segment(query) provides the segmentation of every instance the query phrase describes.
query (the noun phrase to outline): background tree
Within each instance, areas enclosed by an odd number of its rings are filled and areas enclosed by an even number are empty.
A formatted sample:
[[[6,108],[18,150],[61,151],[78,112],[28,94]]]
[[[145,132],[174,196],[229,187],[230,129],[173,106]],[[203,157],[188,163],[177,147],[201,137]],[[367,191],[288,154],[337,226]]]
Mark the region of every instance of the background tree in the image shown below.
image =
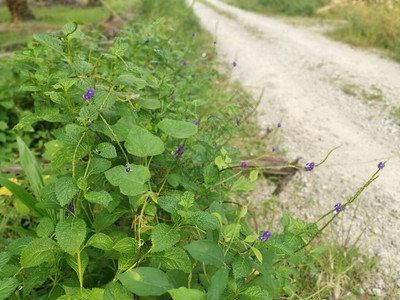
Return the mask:
[[[35,19],[35,18],[28,6],[27,0],[7,0],[6,2],[12,18],[12,22],[16,23],[17,22],[30,20]]]

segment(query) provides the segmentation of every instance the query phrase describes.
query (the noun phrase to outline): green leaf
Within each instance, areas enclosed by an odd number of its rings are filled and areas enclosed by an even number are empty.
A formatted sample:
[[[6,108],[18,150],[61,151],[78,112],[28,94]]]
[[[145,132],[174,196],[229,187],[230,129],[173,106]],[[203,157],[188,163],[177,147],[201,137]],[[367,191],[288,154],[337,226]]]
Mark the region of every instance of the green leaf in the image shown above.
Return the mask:
[[[177,289],[168,290],[168,292],[171,296],[173,300],[189,300],[187,299],[194,300],[206,300],[206,295],[202,292],[200,290],[194,289],[189,289],[185,287],[181,287]]]
[[[213,165],[208,165],[203,169],[203,173],[204,181],[206,184],[213,184],[217,182],[219,178],[219,173],[217,168]]]
[[[8,252],[0,252],[0,271],[2,267],[7,264],[11,257],[11,254]]]
[[[178,242],[180,238],[180,234],[174,229],[168,225],[162,223],[155,226],[152,231],[151,237],[153,246],[152,248],[152,252],[158,252],[162,251],[171,247]]]
[[[111,250],[114,244],[111,238],[105,234],[103,233],[96,233],[90,237],[85,246],[90,246],[104,250]]]
[[[105,210],[102,210],[101,212],[97,214],[93,223],[93,227],[97,230],[95,231],[101,231],[113,224],[124,214],[127,212],[121,211],[114,211],[112,214]]]
[[[134,269],[133,269],[119,275],[117,277],[126,288],[130,291],[140,296],[159,296],[165,293],[173,287],[165,273],[158,269],[149,267],[139,267]]]
[[[15,278],[6,278],[0,280],[0,300],[7,299],[17,287],[19,283],[19,281]]]
[[[130,196],[134,196],[142,194],[147,191],[147,185],[145,184],[150,177],[150,173],[146,167],[135,165],[130,165],[131,171],[127,173],[123,166],[117,166],[105,172],[105,176],[110,183],[115,186],[119,186],[122,194]]]
[[[34,40],[35,40],[44,45],[59,53],[59,54],[63,54],[62,42],[57,38],[48,33],[41,33],[37,34],[34,34],[33,36]]]
[[[255,182],[247,182],[244,176],[241,176],[238,180],[233,183],[231,190],[233,192],[247,192],[253,190],[255,186]]]
[[[211,241],[207,240],[198,240],[200,241],[195,241],[183,247],[187,250],[192,257],[197,260],[206,264],[211,264],[217,267],[222,267],[224,260],[224,255],[222,249],[215,243]]]
[[[111,163],[109,160],[101,158],[93,158],[91,161],[89,168],[88,175],[94,175],[103,173],[111,167]]]
[[[266,300],[271,299],[268,294],[266,290],[264,290],[259,286],[251,286],[239,294],[247,297],[248,299],[253,300]]]
[[[236,256],[233,260],[232,265],[233,275],[235,279],[237,279],[245,277],[250,274],[250,273],[252,269],[251,265],[251,261],[249,259],[242,256]]]
[[[76,254],[73,256],[68,254],[66,257],[66,261],[69,266],[75,271],[78,276],[79,276],[79,267],[78,263],[77,254]],[[80,267],[82,274],[83,274],[87,266],[89,261],[89,257],[87,253],[84,251],[83,250],[80,254],[80,262],[81,266]]]
[[[179,247],[173,247],[159,253],[151,254],[152,259],[160,263],[162,267],[168,270],[181,270],[186,273],[191,273],[191,261],[185,250]]]
[[[148,131],[138,126],[132,126],[128,135],[125,143],[125,147],[129,153],[139,157],[155,156],[163,153],[165,149],[162,141],[159,137],[152,134]]]
[[[61,206],[63,206],[69,203],[70,203],[73,198],[78,192],[79,190],[74,181],[72,177],[62,177],[57,180],[55,184],[55,191],[57,199]]]
[[[93,65],[88,62],[81,60],[77,59],[76,61],[75,59],[72,65],[74,69],[78,74],[87,75],[92,71]]]
[[[78,79],[76,78],[70,78],[66,77],[68,78],[63,78],[59,79],[58,83],[52,86],[56,89],[60,88],[63,89],[66,93],[77,81],[78,83]],[[79,126],[71,124],[68,125],[79,127]],[[53,94],[49,94],[51,98],[51,96]]]
[[[105,191],[95,192],[97,191],[91,191],[93,192],[86,193],[84,197],[90,202],[99,204],[104,207],[107,207],[109,203],[113,200],[111,195]]]
[[[179,206],[179,200],[173,197],[169,196],[162,196],[157,198],[157,200],[160,207],[164,210],[172,214],[173,215],[177,213]]]
[[[228,277],[229,273],[228,269],[223,268],[223,269],[218,270],[211,278],[211,283],[208,289],[207,300],[216,300],[220,299],[221,296],[227,285],[228,281]]]
[[[255,255],[257,259],[258,259],[260,263],[262,263],[263,257],[261,253],[257,248],[253,247],[251,247],[251,249]]]
[[[14,240],[6,247],[6,251],[8,251],[11,255],[16,256],[22,255],[21,254],[23,250],[34,238],[33,238],[29,236],[24,236],[22,237]]]
[[[57,242],[63,250],[72,255],[74,255],[80,247],[85,239],[86,233],[86,225],[85,221],[76,217],[71,217],[66,219],[62,220],[57,224],[55,233],[56,233]]]
[[[195,225],[204,230],[211,230],[218,229],[219,227],[219,222],[216,216],[213,215],[207,212],[201,211],[192,212],[190,211],[179,211],[178,213],[182,216],[187,224],[190,224]]]
[[[141,108],[143,108],[153,110],[157,109],[161,107],[161,104],[159,100],[153,99],[139,99],[141,98],[135,100],[135,102],[139,104]]]
[[[157,126],[168,135],[178,138],[187,138],[197,133],[197,126],[189,122],[169,119],[164,119],[160,122],[159,122]]]
[[[113,249],[121,253],[131,253],[135,252],[137,242],[136,244],[136,242],[134,238],[129,237],[125,237],[117,242],[113,247]]]
[[[25,271],[25,275],[23,285],[23,294],[25,298],[33,289],[41,286],[52,273],[51,268],[40,267],[36,267],[34,268],[30,268]]]
[[[20,161],[31,187],[33,191],[37,198],[39,199],[40,191],[44,184],[40,168],[38,163],[36,159],[32,153],[20,137],[17,137],[17,141],[19,152]]]
[[[101,152],[99,155],[106,158],[113,158],[117,157],[117,154],[114,146],[110,143],[108,143],[104,142],[97,145],[96,150],[101,151]]]
[[[76,22],[68,22],[68,23],[64,25],[62,30],[63,34],[67,36],[68,35],[73,34],[71,33],[75,32],[78,27],[78,26]]]
[[[40,237],[48,237],[53,233],[54,229],[54,224],[52,220],[50,218],[46,217],[45,218],[41,218],[39,224],[36,229],[37,235]]]
[[[116,85],[117,84],[126,86],[130,86],[135,88],[138,90],[145,88],[147,86],[148,86],[147,82],[143,79],[139,78],[132,74],[122,74],[114,81]]]
[[[27,268],[37,266],[52,259],[57,251],[60,251],[55,241],[49,238],[39,238],[41,239],[36,239],[30,242],[23,250],[21,254],[20,262],[21,266]]]
[[[38,202],[33,196],[22,187],[10,181],[6,177],[0,176],[0,184],[4,186],[9,190],[25,205],[34,213],[38,216],[42,217],[47,215],[45,211],[41,209],[36,207],[36,205]]]
[[[103,300],[131,300],[133,299],[133,295],[124,288],[119,282],[115,282],[111,281],[107,285],[104,292],[104,296]]]
[[[226,226],[224,230],[224,238],[227,240],[225,241],[230,241],[233,239],[237,238],[240,234],[241,225],[239,224],[230,224]]]

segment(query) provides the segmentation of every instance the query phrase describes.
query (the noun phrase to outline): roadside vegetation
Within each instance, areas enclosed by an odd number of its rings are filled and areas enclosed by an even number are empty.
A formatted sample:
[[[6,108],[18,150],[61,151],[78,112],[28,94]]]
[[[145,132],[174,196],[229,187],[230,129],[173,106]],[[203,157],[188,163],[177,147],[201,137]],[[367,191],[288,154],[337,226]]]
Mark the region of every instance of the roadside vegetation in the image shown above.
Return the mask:
[[[279,146],[281,123],[272,124],[268,136],[260,136],[258,127],[252,122],[257,101],[230,80],[238,62],[222,65],[215,60],[217,40],[202,30],[192,10],[181,0],[136,1],[130,13],[119,15],[125,22],[116,28],[112,22],[100,27],[84,27],[72,21],[53,32],[37,32],[24,48],[1,61],[0,98],[0,216],[0,299],[156,299],[248,299],[299,298],[320,299],[346,296],[372,298],[368,291],[361,292],[361,285],[372,278],[375,264],[361,254],[356,245],[346,246],[323,240],[324,229],[334,225],[346,206],[353,205],[362,191],[375,180],[384,167],[382,161],[363,187],[356,187],[352,198],[328,207],[316,223],[306,223],[281,211],[277,196],[266,199],[265,206],[281,213],[280,225],[272,221],[273,216],[264,214],[265,221],[259,227],[253,222],[258,209],[250,210],[253,201],[243,197],[264,179],[265,172],[286,166],[301,172],[311,172],[324,162],[308,162],[305,167],[295,164],[261,165],[256,158],[275,157],[285,152]],[[278,174],[267,183],[281,180]],[[74,18],[69,12],[64,18]],[[48,22],[39,18],[36,22]]]

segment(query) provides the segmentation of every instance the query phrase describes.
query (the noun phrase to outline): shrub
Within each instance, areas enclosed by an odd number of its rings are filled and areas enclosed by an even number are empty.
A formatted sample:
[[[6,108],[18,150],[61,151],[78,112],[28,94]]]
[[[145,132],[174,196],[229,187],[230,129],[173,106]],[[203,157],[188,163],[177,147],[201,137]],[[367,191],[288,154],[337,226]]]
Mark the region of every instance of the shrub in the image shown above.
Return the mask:
[[[314,14],[317,8],[321,7],[327,4],[330,1],[324,0],[258,0],[259,3],[265,7],[270,11],[276,13],[280,13],[288,15],[301,15],[310,16]]]

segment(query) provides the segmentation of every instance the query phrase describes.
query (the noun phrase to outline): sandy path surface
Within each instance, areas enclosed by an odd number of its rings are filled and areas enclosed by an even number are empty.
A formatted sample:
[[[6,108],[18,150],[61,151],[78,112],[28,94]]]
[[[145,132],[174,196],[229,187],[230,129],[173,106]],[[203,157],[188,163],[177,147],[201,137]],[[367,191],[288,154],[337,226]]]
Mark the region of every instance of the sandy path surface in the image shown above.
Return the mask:
[[[345,203],[369,178],[376,171],[378,162],[389,159],[379,177],[359,198],[362,202],[353,225],[351,236],[355,236],[366,227],[366,231],[361,243],[383,258],[383,273],[393,272],[393,276],[398,278],[400,271],[400,172],[400,138],[400,130],[389,112],[400,105],[400,64],[380,57],[372,53],[330,40],[321,34],[321,30],[288,24],[281,20],[262,16],[227,5],[216,0],[207,1],[236,17],[228,17],[197,1],[193,7],[203,26],[216,36],[218,50],[222,59],[230,63],[238,61],[233,76],[257,96],[264,87],[265,92],[259,108],[259,121],[262,128],[271,127],[282,120],[281,134],[283,139],[282,148],[288,151],[286,155],[290,158],[303,157],[302,163],[321,161],[332,148],[341,144],[341,149],[336,150],[325,164],[311,172],[303,173],[298,176],[304,186],[296,193],[296,198],[316,201],[314,205],[299,205],[293,209],[295,216],[305,217],[310,221],[315,220],[319,214],[333,208],[335,203]],[[348,227],[355,205],[341,215],[342,226]],[[293,197],[293,190],[280,197]],[[378,100],[367,99],[374,94]]]

